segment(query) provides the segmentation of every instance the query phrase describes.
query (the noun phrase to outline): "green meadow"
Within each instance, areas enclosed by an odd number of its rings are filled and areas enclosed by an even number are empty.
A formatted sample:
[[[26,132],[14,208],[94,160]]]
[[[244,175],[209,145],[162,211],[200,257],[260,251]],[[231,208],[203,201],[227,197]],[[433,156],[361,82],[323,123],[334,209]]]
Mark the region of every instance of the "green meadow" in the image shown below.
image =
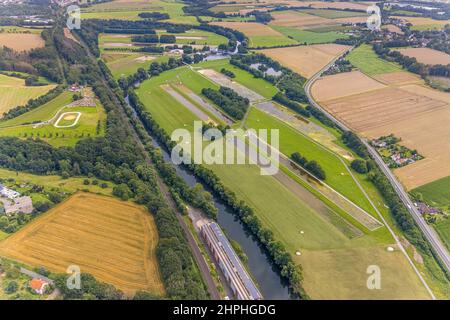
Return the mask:
[[[393,72],[402,71],[401,66],[395,63],[379,58],[373,49],[371,45],[366,44],[362,44],[362,45],[352,50],[347,57],[351,64],[358,68],[363,72],[369,75],[374,75]]]
[[[346,39],[350,37],[345,34],[333,31],[323,32],[316,32],[297,29],[299,28],[280,26],[274,26],[274,25],[270,27],[276,30],[290,38],[291,38],[301,43],[311,44],[328,43],[334,42],[337,39]]]

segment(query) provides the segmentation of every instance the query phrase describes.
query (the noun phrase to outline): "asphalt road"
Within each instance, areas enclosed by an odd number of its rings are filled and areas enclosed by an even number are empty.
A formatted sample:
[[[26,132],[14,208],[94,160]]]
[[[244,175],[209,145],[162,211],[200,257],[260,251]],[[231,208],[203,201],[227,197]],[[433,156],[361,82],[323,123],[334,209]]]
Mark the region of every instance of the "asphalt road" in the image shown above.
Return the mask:
[[[401,184],[394,175],[375,150],[366,140],[362,139],[369,152],[374,159],[378,166],[385,175],[404,204],[426,238],[441,261],[448,271],[450,272],[450,257],[447,250],[436,233],[426,222],[411,200]],[[305,92],[311,104],[326,114],[328,118],[329,118],[339,126],[345,130],[352,131],[346,125],[335,118],[320,106],[313,98],[310,92],[312,84],[321,76],[323,72],[327,70],[339,57],[338,57],[332,61],[306,82],[305,87]]]

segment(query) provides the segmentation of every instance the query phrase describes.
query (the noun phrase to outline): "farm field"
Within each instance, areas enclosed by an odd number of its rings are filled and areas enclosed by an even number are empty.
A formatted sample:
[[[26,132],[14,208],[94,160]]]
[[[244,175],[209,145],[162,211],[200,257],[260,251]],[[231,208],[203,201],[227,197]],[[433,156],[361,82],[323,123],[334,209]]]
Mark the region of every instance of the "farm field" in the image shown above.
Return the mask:
[[[358,47],[351,51],[347,57],[351,64],[359,69],[364,73],[370,75],[374,75],[387,73],[400,71],[402,70],[401,66],[391,62],[379,58],[370,45],[364,44]]]
[[[413,16],[409,17],[399,16],[391,16],[394,18],[400,19],[412,24],[411,30],[425,30],[442,29],[446,26],[445,25],[450,23],[450,20],[435,20],[430,18],[424,17],[417,17]]]
[[[301,9],[300,12],[302,12],[324,18],[331,19],[343,18],[354,17],[359,17],[363,16],[367,18],[367,14],[366,12],[346,11],[340,10],[318,9]]]
[[[447,218],[436,223],[435,226],[434,226],[438,233],[440,237],[443,241],[447,248],[447,250],[450,250],[450,219],[448,218]]]
[[[6,112],[13,108],[17,106],[25,105],[30,99],[34,99],[46,93],[57,86],[53,84],[42,86],[25,86],[25,80],[0,74],[0,117]]]
[[[250,47],[254,48],[263,47],[267,47],[285,45],[293,45],[298,43],[296,41],[287,37],[281,33],[273,29],[266,25],[254,22],[212,22],[211,25],[217,25],[228,28],[235,29],[245,34],[249,38],[250,42]]]
[[[332,20],[314,15],[310,15],[299,11],[295,11],[289,10],[291,11],[281,11],[272,13],[274,20],[270,21],[271,25],[278,26],[292,27],[301,28],[312,26],[316,26],[320,25],[322,26],[328,24],[336,24]]]
[[[348,35],[341,33],[332,31],[326,32],[317,32],[302,30],[296,28],[281,26],[277,26],[273,25],[272,28],[287,36],[292,38],[302,44],[307,43],[305,44],[309,44],[326,43],[333,42],[337,39],[345,39],[349,37]]]
[[[199,24],[194,16],[186,16],[182,9],[186,4],[172,0],[113,0],[115,1],[97,4],[82,9],[81,19],[111,19],[134,20],[138,20],[142,19],[137,15],[142,12],[155,12],[168,13],[170,17],[166,22],[192,24]]]
[[[164,296],[164,288],[160,278],[155,251],[158,240],[157,230],[152,216],[143,208],[130,203],[120,201],[113,198],[100,196],[87,193],[78,193],[27,225],[15,234],[0,242],[0,254],[9,258],[35,266],[43,266],[52,271],[64,273],[69,265],[76,264],[85,272],[90,273],[101,281],[111,284],[124,291],[127,295],[131,296],[138,290],[145,290],[159,296]]]
[[[380,263],[387,259],[393,268],[384,275],[387,287],[393,287],[400,276],[404,283],[403,287],[394,292],[380,291],[379,295],[388,298],[392,297],[403,298],[411,297],[411,291],[416,292],[418,297],[428,298],[427,293],[418,281],[412,270],[405,262],[404,257],[396,253],[392,255],[384,249],[394,241],[383,227],[375,231],[350,240],[335,223],[334,219],[335,213],[306,190],[301,194],[294,194],[274,177],[270,176],[261,176],[258,167],[254,165],[213,165],[208,167],[220,177],[224,184],[252,206],[264,225],[270,228],[278,239],[283,243],[292,255],[298,250],[302,252],[326,253],[331,252],[335,254],[338,260],[342,265],[347,267],[356,261],[361,261],[365,254],[376,257],[370,262],[375,264]],[[141,100],[158,123],[169,133],[178,128],[193,129],[189,121],[198,120],[193,113],[175,100],[168,103],[158,103],[159,95],[157,90],[159,85],[164,79],[158,82],[153,79],[148,79],[136,90]],[[334,296],[335,287],[346,288],[348,296],[363,298],[370,297],[374,294],[365,289],[366,277],[362,283],[356,281],[352,271],[348,273],[348,269],[341,268],[338,276],[329,284],[314,288],[313,282],[317,279],[305,279],[305,285],[309,288],[308,292],[312,298],[325,298]],[[336,270],[322,267],[322,262],[315,260],[306,266],[308,272],[319,269],[318,276],[331,277],[336,274]],[[185,81],[181,76],[184,85],[199,89],[202,85],[192,84],[193,77],[189,82]],[[403,272],[398,276],[398,268],[402,268]],[[350,248],[362,248],[354,251]],[[304,230],[304,234],[299,233]]]
[[[385,87],[384,85],[367,76],[359,71],[353,71],[322,77],[315,82],[312,88],[311,92],[314,98],[319,101],[324,101],[338,98],[383,88]]]
[[[103,108],[97,100],[95,106],[76,106],[66,107],[71,100],[71,95],[68,91],[63,93],[47,103],[20,116],[4,122],[0,122],[0,136],[13,136],[21,138],[39,138],[57,147],[62,146],[74,146],[78,140],[89,137],[102,136],[104,132],[106,118],[106,114]],[[64,112],[69,112],[82,113],[79,119],[76,123],[73,118],[67,125],[73,124],[75,125],[61,129],[54,126],[59,125],[58,120]],[[42,123],[38,125],[30,123]]]
[[[421,194],[424,200],[430,203],[430,205],[442,208],[449,210],[450,204],[450,176],[443,178],[411,190],[411,193],[416,194]]]
[[[334,44],[319,44],[317,45],[303,46],[287,48],[265,49],[260,52],[275,60],[305,77],[310,78],[324,67],[336,57],[350,48],[349,46]]]
[[[395,50],[404,55],[412,58],[416,58],[419,63],[430,65],[439,65],[437,64],[445,65],[450,64],[450,55],[444,52],[428,48],[401,48]]]
[[[339,85],[334,85],[337,91],[331,93],[319,90],[327,81],[345,79],[345,74],[324,77],[315,84],[312,90],[314,95],[328,111],[366,138],[375,139],[385,135],[393,134],[401,139],[401,144],[413,150],[417,150],[426,158],[409,165],[394,170],[396,174],[406,189],[410,190],[450,175],[450,171],[445,160],[450,154],[450,145],[444,137],[450,134],[446,123],[450,116],[450,94],[427,88],[417,76],[404,71],[398,71],[383,73],[389,70],[395,70],[397,66],[372,56],[370,47],[366,47],[361,51],[354,50],[348,57],[352,61],[350,56],[356,53],[358,65],[363,72],[385,84],[384,88],[363,87],[355,91],[359,85],[351,81],[344,81]],[[362,55],[366,49],[370,49],[369,54]]]
[[[36,48],[40,48],[44,47],[45,43],[41,36],[42,29],[37,29],[18,27],[12,27],[8,26],[6,27],[0,27],[0,47],[6,46],[16,51],[27,51]]]

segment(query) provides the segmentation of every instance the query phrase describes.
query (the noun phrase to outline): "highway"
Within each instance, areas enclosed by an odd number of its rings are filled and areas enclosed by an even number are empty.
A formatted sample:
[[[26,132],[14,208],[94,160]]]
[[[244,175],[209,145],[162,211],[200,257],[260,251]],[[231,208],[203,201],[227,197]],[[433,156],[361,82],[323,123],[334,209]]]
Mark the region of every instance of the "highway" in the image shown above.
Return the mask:
[[[411,200],[401,184],[397,179],[389,168],[384,162],[377,152],[365,139],[361,139],[378,166],[385,175],[404,204],[418,226],[447,270],[450,272],[450,257],[448,252],[436,233],[426,222]],[[310,92],[312,84],[329,68],[330,68],[339,57],[337,57],[323,68],[305,83],[304,89],[305,87],[305,92],[309,100],[310,104],[322,111],[329,118],[336,124],[344,130],[351,131],[347,126],[325,110],[314,100]]]

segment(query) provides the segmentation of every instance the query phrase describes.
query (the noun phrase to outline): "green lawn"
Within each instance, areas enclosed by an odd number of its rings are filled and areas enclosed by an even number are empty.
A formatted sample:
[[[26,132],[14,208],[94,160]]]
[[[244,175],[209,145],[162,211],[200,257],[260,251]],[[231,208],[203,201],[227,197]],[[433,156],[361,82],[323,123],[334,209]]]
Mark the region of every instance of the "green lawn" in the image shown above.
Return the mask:
[[[102,54],[102,58],[113,56],[117,56],[118,58],[106,63],[114,77],[118,79],[122,76],[126,77],[130,75],[135,73],[139,68],[143,68],[147,70],[153,62],[166,62],[170,57],[166,55],[154,55],[142,53],[130,53],[126,54],[120,53],[116,53],[113,51],[105,51]],[[149,59],[143,58],[141,57],[154,57]]]
[[[219,72],[223,68],[232,71],[236,76],[233,80],[243,85],[261,95],[266,98],[271,99],[277,92],[277,88],[272,84],[264,79],[256,78],[251,74],[241,69],[230,64],[228,58],[219,60],[203,62],[196,66],[203,68],[208,68],[213,69]]]
[[[39,138],[56,147],[65,146],[74,146],[76,142],[84,138],[104,135],[106,122],[106,113],[102,106],[97,101],[97,107],[75,107],[67,108],[60,112],[82,112],[79,122],[75,126],[68,128],[57,128],[53,126],[59,115],[55,117],[51,123],[34,128],[28,123],[50,120],[58,111],[61,108],[71,101],[72,94],[66,91],[60,95],[46,104],[18,117],[2,123],[0,127],[0,136],[12,136],[22,138]],[[97,135],[97,128],[99,122],[100,124],[100,129]]]
[[[137,15],[142,12],[156,12],[169,13],[170,19],[164,21],[172,23],[194,24],[198,24],[198,22],[194,16],[189,16],[185,15],[182,8],[187,5],[186,4],[173,0],[166,0],[162,1],[143,2],[135,1],[137,2],[114,1],[102,3],[85,8],[82,9],[81,19],[110,19],[133,20],[137,20],[142,19]]]
[[[342,10],[324,9],[301,9],[300,12],[302,12],[313,15],[321,17],[330,19],[345,18],[352,17],[367,16],[369,15],[365,12],[346,11]]]
[[[108,182],[98,179],[98,185],[86,185],[83,183],[86,177],[71,177],[67,179],[63,179],[62,177],[55,175],[47,175],[43,176],[22,172],[18,172],[1,168],[0,169],[0,179],[7,179],[12,178],[19,184],[25,183],[41,185],[50,189],[57,188],[70,193],[86,190],[90,192],[106,195],[112,195],[112,187],[115,185],[111,182]],[[101,188],[100,183],[107,183],[108,187],[106,188]]]
[[[440,237],[446,246],[448,251],[450,251],[450,218],[446,218],[448,219],[443,219],[438,222],[435,224],[435,228],[439,234]]]
[[[347,58],[354,66],[358,68],[363,72],[369,75],[374,75],[393,72],[402,71],[401,66],[395,63],[384,60],[378,57],[370,45],[364,44],[354,49],[347,57]]]
[[[0,128],[5,127],[31,123],[36,122],[44,121],[49,119],[54,116],[59,109],[68,104],[72,102],[73,93],[68,91],[64,91],[64,92],[45,104],[28,112],[17,117],[6,121],[0,121]]]
[[[411,193],[416,194],[421,194],[423,199],[431,205],[434,206],[447,209],[447,211],[450,211],[450,176],[432,182],[412,190]]]
[[[271,26],[272,28],[289,37],[292,38],[300,43],[314,44],[321,43],[328,43],[333,42],[337,39],[346,39],[350,37],[348,35],[332,31],[326,32],[315,32],[297,29],[297,28],[281,26]]]
[[[338,156],[318,144],[306,136],[277,119],[262,111],[252,108],[246,122],[247,128],[262,129],[278,129],[280,138],[280,151],[288,157],[294,152],[298,152],[309,160],[316,160],[324,170],[326,174],[326,178],[325,182],[346,197],[368,212],[373,212],[373,209],[368,201],[356,184],[341,161]]]

